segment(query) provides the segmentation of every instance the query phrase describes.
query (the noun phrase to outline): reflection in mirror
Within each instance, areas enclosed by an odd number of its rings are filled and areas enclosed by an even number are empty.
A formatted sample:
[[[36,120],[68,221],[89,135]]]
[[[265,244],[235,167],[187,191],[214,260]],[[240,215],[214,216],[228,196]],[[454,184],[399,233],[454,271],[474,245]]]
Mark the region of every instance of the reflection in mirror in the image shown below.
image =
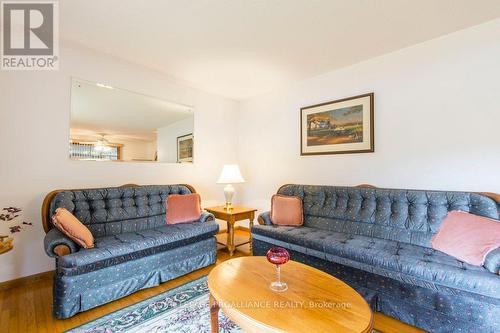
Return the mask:
[[[190,107],[165,101],[160,99],[112,87],[104,84],[90,82],[73,78],[71,94],[71,114],[69,156],[75,160],[122,161],[153,161],[174,163],[193,162],[193,153],[194,113]]]

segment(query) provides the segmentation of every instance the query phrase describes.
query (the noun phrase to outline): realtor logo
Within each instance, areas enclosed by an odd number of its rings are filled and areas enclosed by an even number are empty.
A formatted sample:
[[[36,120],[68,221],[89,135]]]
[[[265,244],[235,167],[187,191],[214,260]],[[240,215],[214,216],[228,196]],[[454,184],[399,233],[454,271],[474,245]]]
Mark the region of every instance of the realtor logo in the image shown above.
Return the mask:
[[[1,38],[1,61],[0,68],[3,70],[57,70],[59,65],[58,56],[59,49],[58,40],[58,3],[54,1],[33,2],[21,1],[2,1],[1,6],[2,31]]]

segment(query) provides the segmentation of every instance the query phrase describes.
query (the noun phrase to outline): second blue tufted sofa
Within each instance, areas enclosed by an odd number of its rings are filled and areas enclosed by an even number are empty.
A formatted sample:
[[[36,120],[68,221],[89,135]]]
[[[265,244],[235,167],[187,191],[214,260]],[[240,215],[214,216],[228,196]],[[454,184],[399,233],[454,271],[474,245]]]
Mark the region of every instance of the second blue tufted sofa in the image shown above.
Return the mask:
[[[498,220],[500,216],[500,203],[485,195],[476,193],[330,186],[286,185],[279,189],[279,194],[301,197],[303,202],[304,223],[301,227],[273,226],[269,212],[259,215],[259,224],[252,229],[254,255],[264,255],[271,246],[282,246],[289,250],[293,259],[326,271],[348,283],[367,299],[374,309],[404,322],[432,332],[470,332],[477,333],[500,332],[500,249],[491,251],[483,267],[472,266],[431,248],[429,242],[450,210],[460,210]]]
[[[219,229],[212,214],[204,213],[197,222],[170,225],[166,225],[166,197],[171,194],[188,194],[194,191],[192,187],[185,185],[155,185],[153,186],[136,186],[60,191],[50,194],[45,200],[43,212],[44,226],[47,232],[44,241],[45,249],[48,255],[56,258],[56,272],[53,293],[53,311],[56,318],[67,318],[77,313],[130,294],[141,289],[155,286],[161,283],[214,263],[216,259],[216,244],[215,235]],[[95,239],[95,248],[83,249],[47,222],[58,207],[66,208],[88,227]],[[62,255],[57,249],[63,246],[68,254]]]

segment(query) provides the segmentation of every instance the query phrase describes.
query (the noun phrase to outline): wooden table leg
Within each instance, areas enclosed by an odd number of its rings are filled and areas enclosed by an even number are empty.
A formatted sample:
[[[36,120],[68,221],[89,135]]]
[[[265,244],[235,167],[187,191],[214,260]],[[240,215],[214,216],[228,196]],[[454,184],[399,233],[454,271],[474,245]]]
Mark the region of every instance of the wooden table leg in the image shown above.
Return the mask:
[[[229,251],[230,257],[232,257],[234,253],[235,249],[234,236],[234,227],[235,221],[233,217],[231,217],[229,221],[227,226],[228,228],[227,243],[227,247]]]
[[[218,333],[219,331],[218,318],[219,310],[219,306],[215,298],[210,294],[209,297],[210,314],[211,322],[211,332],[214,333]]]
[[[249,245],[250,255],[253,255],[253,245],[252,230],[254,218],[254,214],[252,211],[252,213],[249,220],[250,220],[249,226],[250,230],[249,241],[250,241]]]

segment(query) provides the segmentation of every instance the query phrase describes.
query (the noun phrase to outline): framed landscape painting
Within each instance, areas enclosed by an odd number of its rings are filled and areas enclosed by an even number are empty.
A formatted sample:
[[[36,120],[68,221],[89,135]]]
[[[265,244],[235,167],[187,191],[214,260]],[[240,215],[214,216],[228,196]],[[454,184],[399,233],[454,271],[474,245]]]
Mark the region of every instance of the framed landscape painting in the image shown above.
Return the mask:
[[[366,94],[306,107],[301,108],[301,155],[310,155],[333,154],[374,152],[374,93]]]
[[[193,144],[194,142],[193,137],[193,133],[178,137],[177,138],[177,163],[193,162]]]

